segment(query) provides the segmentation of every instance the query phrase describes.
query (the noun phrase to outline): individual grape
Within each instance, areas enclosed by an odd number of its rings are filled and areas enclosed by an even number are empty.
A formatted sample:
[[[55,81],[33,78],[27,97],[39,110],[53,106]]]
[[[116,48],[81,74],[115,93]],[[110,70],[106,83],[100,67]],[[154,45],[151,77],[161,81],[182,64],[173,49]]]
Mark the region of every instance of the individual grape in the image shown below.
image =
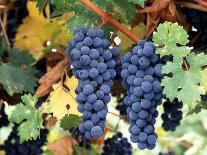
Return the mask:
[[[77,95],[76,100],[78,103],[78,111],[83,113],[82,119],[82,123],[80,124],[79,129],[84,135],[88,139],[96,138],[102,135],[104,130],[105,124],[106,116],[108,112],[107,104],[111,99],[110,95],[111,88],[113,85],[113,80],[116,75],[116,67],[117,63],[116,59],[118,58],[119,52],[119,48],[113,48],[109,49],[109,41],[104,38],[104,34],[102,30],[86,28],[79,28],[74,30],[74,39],[70,41],[69,46],[66,52],[70,59],[73,69],[73,73],[75,77],[79,80],[78,85],[75,91]]]
[[[164,113],[161,116],[161,117],[163,121],[162,126],[164,130],[169,131],[175,131],[176,127],[181,124],[180,123],[180,122],[182,119],[182,112],[181,110],[182,106],[182,102],[178,102],[178,101],[176,98],[172,103],[168,100],[166,100],[163,104],[164,109]]]
[[[110,155],[108,154],[115,155],[131,155],[132,153],[132,147],[131,145],[126,138],[123,138],[122,134],[119,132],[111,138],[106,139],[104,142],[103,150],[102,155]]]
[[[159,56],[156,55],[153,43],[142,40],[134,47],[132,52],[127,53],[121,60],[122,70],[121,72],[122,82],[123,85],[127,91],[127,94],[124,99],[124,102],[127,107],[126,111],[128,120],[131,125],[129,131],[131,134],[130,138],[132,142],[137,143],[138,148],[142,150],[146,148],[150,150],[155,148],[155,145],[157,137],[154,126],[158,113],[156,109],[161,102],[162,98],[162,88],[160,82],[162,75],[161,73],[162,65],[159,61],[160,61]]]

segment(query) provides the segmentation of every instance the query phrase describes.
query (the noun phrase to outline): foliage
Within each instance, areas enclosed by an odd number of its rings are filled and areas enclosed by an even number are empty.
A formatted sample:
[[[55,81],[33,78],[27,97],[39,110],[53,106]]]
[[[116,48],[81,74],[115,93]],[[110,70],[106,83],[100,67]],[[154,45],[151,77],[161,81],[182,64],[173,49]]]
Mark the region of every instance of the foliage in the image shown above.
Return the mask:
[[[34,76],[37,72],[36,69],[33,68],[32,65],[35,61],[30,53],[28,53],[28,51],[21,52],[17,49],[13,48],[8,54],[9,54],[9,61],[8,63],[4,63],[2,59],[0,59],[0,82],[3,86],[3,87],[7,92],[9,95],[13,95],[15,93],[29,92],[33,93],[34,92],[34,88],[36,85],[37,78]],[[0,51],[5,53],[6,49],[5,48],[3,49],[4,46],[0,46],[3,50]],[[4,53],[0,53],[2,56],[3,54]],[[1,44],[3,44],[2,41]]]
[[[20,142],[23,143],[24,141],[33,140],[31,139],[35,140],[39,137],[40,133],[40,129],[42,126],[42,121],[43,123],[42,117],[42,113],[41,109],[39,110],[36,109],[35,106],[37,99],[30,94],[29,94],[21,97],[22,101],[22,103],[17,104],[11,114],[9,119],[10,119],[11,122],[18,123],[19,125],[18,130],[18,134],[20,137]]]
[[[69,88],[68,92],[64,87],[63,88],[61,83],[60,83],[54,86],[54,90],[51,94],[49,108],[50,109],[49,113],[53,113],[53,116],[57,118],[58,119],[62,119],[65,115],[70,114],[74,114],[79,116],[82,114],[77,111],[77,104],[75,100],[76,96],[75,91],[75,89],[77,85],[77,79],[74,77],[71,78],[67,77],[64,83],[65,86]]]
[[[122,86],[116,78],[112,91],[112,101],[109,105],[109,109],[104,135],[97,139],[92,140],[91,149],[87,150],[86,148],[77,145],[78,142],[68,133],[68,128],[78,127],[81,121],[81,113],[78,112],[77,107],[75,89],[79,83],[74,76],[64,76],[70,65],[64,52],[68,46],[68,42],[73,37],[72,32],[74,28],[81,27],[86,27],[97,28],[103,24],[103,19],[92,10],[83,5],[80,0],[43,0],[27,1],[28,16],[17,24],[13,22],[15,17],[15,22],[19,20],[21,13],[13,15],[13,10],[17,11],[19,6],[19,2],[25,3],[21,0],[11,1],[2,2],[2,7],[6,7],[8,14],[8,21],[5,21],[5,11],[3,14],[2,21],[8,34],[1,33],[5,36],[0,38],[0,109],[5,102],[6,115],[8,115],[11,122],[9,126],[0,128],[0,144],[4,141],[12,129],[13,123],[19,124],[18,133],[21,142],[38,139],[40,135],[40,129],[43,127],[50,128],[47,143],[44,147],[44,154],[50,155],[61,154],[71,154],[78,155],[85,154],[96,155],[101,154],[101,147],[104,143],[104,139],[110,137],[116,132],[121,131],[126,138],[130,139],[130,135],[128,131],[129,123],[119,115],[119,112],[115,109],[117,102],[121,102],[125,93],[120,89],[116,97],[113,93]],[[137,150],[137,145],[133,145],[133,155],[139,155],[158,154],[161,150],[165,152],[172,151],[176,154],[184,154],[188,155],[192,154],[201,155],[206,154],[207,150],[207,141],[206,137],[207,121],[206,116],[207,102],[200,96],[207,93],[207,54],[201,52],[207,45],[201,46],[201,36],[206,34],[206,30],[199,27],[206,27],[206,22],[204,17],[198,18],[196,13],[190,11],[191,15],[195,13],[196,16],[185,18],[186,14],[184,9],[178,5],[190,3],[186,0],[179,2],[158,0],[154,1],[136,0],[89,0],[120,23],[126,28],[130,29],[132,33],[140,38],[151,38],[151,34],[154,33],[152,39],[157,49],[156,53],[160,55],[161,59],[165,62],[165,57],[170,58],[163,67],[163,78],[162,83],[164,96],[172,101],[176,98],[183,102],[185,115],[179,127],[173,132],[166,132],[161,127],[161,118],[158,117],[155,127],[156,132],[159,138],[156,144],[156,149],[144,151]],[[121,56],[132,48],[134,43],[129,35],[124,34],[121,28],[114,27],[109,23],[103,26],[105,33],[110,40],[111,46],[117,46],[113,40],[115,36],[120,39]],[[8,47],[7,35],[12,48],[10,51]],[[199,31],[194,32],[190,28],[192,26]],[[188,45],[195,47],[192,53]],[[190,20],[196,18],[197,25]],[[162,111],[162,107],[158,107],[159,115]],[[36,103],[42,104],[38,109]],[[16,1],[18,6],[13,7]],[[23,94],[28,92],[33,94]],[[139,10],[140,6],[144,9]],[[13,17],[9,17],[11,13]],[[203,19],[205,23],[201,23]]]
[[[144,8],[145,2],[145,0],[128,0],[134,3],[135,4],[137,4]]]
[[[77,128],[81,122],[81,118],[79,116],[72,114],[69,115],[64,117],[60,120],[60,127],[64,128],[62,129]]]
[[[185,107],[187,107],[192,110],[196,105],[199,100],[200,102],[200,95],[205,94],[207,84],[207,80],[205,75],[207,74],[206,69],[202,68],[207,64],[207,56],[202,53],[201,54],[189,53],[189,52],[186,46],[188,40],[187,38],[188,36],[184,29],[176,23],[175,24],[166,22],[164,24],[160,24],[158,28],[157,27],[157,32],[154,32],[153,37],[154,42],[157,47],[157,53],[162,57],[166,55],[173,55],[173,62],[168,62],[163,68],[163,74],[167,74],[162,81],[162,86],[165,86],[163,91],[167,98],[169,98],[171,102],[177,97],[179,101],[183,102]],[[183,68],[183,61],[187,61],[186,66],[189,64],[189,68]],[[187,58],[183,60],[183,57]]]
[[[67,46],[68,41],[72,38],[72,35],[67,34],[67,31],[65,26],[64,25],[67,19],[71,17],[73,15],[71,14],[66,15],[68,16],[64,16],[58,20],[51,21],[47,19],[44,15],[39,13],[38,9],[36,7],[36,3],[34,2],[29,1],[27,5],[29,12],[29,16],[24,19],[23,24],[18,28],[17,33],[15,37],[15,47],[24,50],[26,49],[30,51],[36,60],[39,60],[45,53],[43,52],[45,48],[48,50],[48,48],[54,48],[61,45],[62,46]],[[51,45],[49,47],[45,47],[45,45],[47,41],[51,41],[50,42]],[[47,5],[46,9],[46,13],[48,17],[49,15],[49,8]]]
[[[52,0],[52,2],[57,8],[53,14],[53,16],[57,16],[64,13],[70,11],[74,11],[76,15],[72,18],[67,21],[68,29],[71,33],[71,30],[77,27],[90,27],[95,28],[99,26],[102,22],[101,18],[92,11],[80,3],[80,1],[72,0],[65,0],[61,1],[57,0]],[[105,11],[109,11],[113,14],[111,15],[125,24],[130,25],[133,19],[136,12],[136,9],[132,2],[126,1],[112,0],[108,0],[106,4],[105,1],[95,0],[93,0],[94,3]],[[104,29],[108,31],[106,33],[109,37],[109,32],[114,31],[116,30],[108,26],[105,26]]]
[[[37,2],[36,6],[39,10],[41,12],[44,8],[46,4],[46,0],[37,0]]]
[[[181,59],[186,56],[189,52],[186,48],[185,46],[188,42],[188,35],[181,25],[180,27],[177,23],[173,24],[173,23],[166,22],[164,23],[159,25],[156,32],[153,33],[153,39],[154,43],[157,48],[157,53],[162,57],[166,55],[173,55],[174,59]]]

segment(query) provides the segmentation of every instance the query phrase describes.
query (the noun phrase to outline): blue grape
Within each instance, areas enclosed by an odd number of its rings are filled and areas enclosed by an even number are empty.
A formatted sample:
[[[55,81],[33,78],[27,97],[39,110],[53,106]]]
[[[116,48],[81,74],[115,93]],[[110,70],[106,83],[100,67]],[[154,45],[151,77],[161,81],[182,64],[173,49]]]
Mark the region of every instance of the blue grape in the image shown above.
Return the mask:
[[[83,40],[84,38],[84,34],[80,32],[76,33],[74,37],[75,41],[79,41],[78,42]]]
[[[148,57],[152,56],[154,52],[153,49],[153,47],[146,45],[144,45],[143,52],[144,55]]]
[[[83,46],[81,49],[81,54],[84,55],[88,55],[90,51],[90,48],[87,46]]]
[[[141,132],[140,134],[139,132],[138,138],[140,142],[146,142],[148,137],[148,136],[145,132]]]
[[[104,141],[104,145],[102,154],[100,155],[131,155],[132,153],[132,147],[130,143],[128,142],[127,138],[123,138],[122,134],[119,132],[111,138],[109,138]],[[137,138],[135,137],[134,137],[135,139]]]
[[[128,117],[127,117],[131,126],[129,129],[129,131],[131,134],[130,138],[132,142],[137,143],[138,148],[142,150],[146,148],[150,150],[155,148],[155,143],[157,138],[154,130],[154,125],[156,121],[156,117],[158,116],[158,111],[156,110],[157,106],[161,103],[162,95],[162,88],[160,82],[162,75],[162,64],[159,63],[160,59],[158,55],[155,54],[155,48],[152,42],[148,42],[142,39],[133,49],[133,51],[128,53],[122,57],[120,61],[122,69],[121,71],[122,83],[125,89],[127,89],[127,95],[124,99],[124,102],[127,107],[126,112]],[[148,141],[149,135],[150,137]]]
[[[141,86],[142,90],[147,93],[148,91],[149,93],[152,89],[152,84],[150,82],[146,81],[144,81]]]
[[[98,126],[94,126],[91,130],[91,133],[92,137],[96,138],[102,135],[103,133],[103,129],[102,128]]]
[[[91,68],[89,71],[89,77],[93,79],[94,79],[99,75],[99,71],[95,68]]]
[[[99,51],[95,49],[91,49],[89,53],[89,57],[93,60],[93,59],[96,60],[99,56]]]
[[[85,136],[85,137],[89,139],[96,138],[102,135],[104,130],[105,124],[106,116],[108,112],[107,103],[109,103],[111,99],[109,94],[113,85],[113,80],[116,76],[116,67],[118,63],[117,61],[119,54],[119,48],[113,48],[109,49],[109,41],[104,38],[104,34],[103,30],[97,29],[83,28],[79,28],[74,31],[74,39],[69,43],[69,47],[67,49],[67,54],[71,60],[71,64],[73,68],[72,72],[79,81],[77,87],[75,91],[77,95],[76,100],[78,103],[78,111],[83,112],[82,121],[79,128]]]
[[[93,46],[96,47],[96,48],[101,46],[102,44],[102,39],[98,37],[95,37],[93,40]]]
[[[168,100],[166,100],[163,104],[164,112],[161,116],[161,117],[163,121],[162,126],[165,131],[174,131],[179,124],[180,126],[180,123],[182,119],[182,113],[181,109],[183,105],[182,102],[178,102],[178,101],[176,98],[172,103]]]

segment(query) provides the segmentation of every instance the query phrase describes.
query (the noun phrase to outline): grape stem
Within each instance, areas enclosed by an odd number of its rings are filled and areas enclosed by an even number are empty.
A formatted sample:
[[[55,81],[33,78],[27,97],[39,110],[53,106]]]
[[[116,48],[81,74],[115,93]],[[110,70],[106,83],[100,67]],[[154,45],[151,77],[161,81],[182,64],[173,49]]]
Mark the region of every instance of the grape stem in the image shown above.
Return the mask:
[[[140,40],[137,36],[133,34],[130,30],[120,23],[107,13],[102,10],[102,9],[98,7],[93,3],[89,0],[80,0],[81,4],[82,3],[93,11],[101,17],[104,22],[102,23],[109,23],[118,29],[131,39],[133,41],[136,43]]]
[[[97,27],[100,29],[104,26],[108,24],[110,22],[105,20]]]
[[[112,112],[107,112],[109,113],[117,117],[118,117],[126,122],[129,122],[122,116]]]
[[[10,52],[11,50],[11,46],[9,41],[8,36],[3,23],[1,17],[0,20],[0,26],[2,30],[4,37],[5,38],[7,47]]]
[[[183,59],[183,61],[186,71],[190,70],[189,69],[188,65],[185,59]]]
[[[205,12],[207,12],[207,9],[206,8],[202,6],[191,2],[181,1],[175,1],[175,5],[176,4],[182,7],[185,7],[197,10]]]

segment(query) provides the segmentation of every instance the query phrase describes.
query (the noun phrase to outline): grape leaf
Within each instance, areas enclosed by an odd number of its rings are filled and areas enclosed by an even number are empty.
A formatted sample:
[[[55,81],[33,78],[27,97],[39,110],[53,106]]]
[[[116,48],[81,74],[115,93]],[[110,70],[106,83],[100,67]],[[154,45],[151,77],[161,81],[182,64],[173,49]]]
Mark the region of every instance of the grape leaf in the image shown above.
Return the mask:
[[[188,43],[188,35],[181,25],[180,27],[178,24],[179,23],[174,23],[166,22],[164,23],[159,25],[157,29],[157,33],[156,30],[153,34],[153,39],[154,43],[157,48],[157,54],[160,54],[161,58],[162,57],[166,55],[171,55],[176,59],[181,59],[186,56],[189,52],[185,45]]]
[[[67,30],[66,25],[65,16],[60,17],[58,20],[53,20],[51,21],[42,14],[44,13],[40,13],[36,7],[36,2],[28,1],[27,6],[27,7],[29,11],[29,16],[26,17],[23,22],[19,27],[15,36],[15,39],[14,46],[22,50],[23,50],[27,49],[33,56],[36,60],[38,60],[44,56],[46,54],[42,51],[46,48],[44,44],[48,41],[50,41],[51,45],[47,46],[47,52],[49,51],[48,49],[52,47],[59,45],[66,47],[68,43],[68,41],[72,38],[72,34],[67,34]],[[49,14],[49,8],[48,4],[45,8],[46,15],[47,14]],[[72,15],[71,13],[66,19],[69,19]]]
[[[71,115],[68,115],[64,117],[60,120],[60,127],[64,128],[62,129],[77,128],[81,122],[81,117],[78,116],[73,114],[69,114]]]
[[[36,6],[39,10],[41,12],[44,8],[45,4],[46,6],[47,1],[45,0],[37,0],[37,2]]]
[[[24,141],[33,140],[31,139],[35,140],[39,137],[40,133],[40,129],[42,126],[42,122],[43,122],[42,118],[42,114],[41,110],[37,110],[35,107],[35,102],[36,104],[37,100],[33,95],[29,94],[21,97],[22,101],[22,103],[15,105],[15,107],[10,116],[9,119],[12,122],[18,123],[19,124],[18,129],[18,134],[20,137],[20,142],[23,143]]]
[[[121,1],[119,0],[109,0],[110,4],[111,2],[113,6],[111,13],[112,12],[113,17],[125,24],[131,26],[131,24],[135,17],[135,15],[137,11],[137,10],[134,4],[126,0]]]
[[[145,0],[128,0],[130,1],[134,3],[135,4],[137,4],[140,5],[143,9],[145,5]]]
[[[4,63],[1,59],[0,62],[0,82],[3,86],[3,87],[7,92],[9,95],[13,95],[14,93],[31,92],[33,93],[34,92],[34,88],[36,85],[37,78],[33,75],[38,72],[32,67],[32,65],[35,61],[30,53],[26,52],[27,51],[21,52],[20,53],[18,49],[12,49],[10,57],[10,61],[8,63]]]
[[[54,11],[52,15],[53,16],[57,16],[69,11],[74,11],[75,13],[74,17],[68,20],[68,31],[71,32],[74,28],[79,27],[88,27],[95,28],[99,26],[102,22],[102,19],[95,13],[84,5],[79,1],[73,0],[65,0],[61,1],[57,0],[52,0],[52,2],[56,7],[55,13]],[[137,10],[136,9],[133,3],[129,2],[129,1],[109,0],[108,1],[92,0],[93,3],[102,9],[107,12],[110,11],[112,16],[125,24],[130,25],[135,16],[134,16]],[[116,30],[108,25],[103,27],[107,29],[106,34],[108,38],[110,36],[110,32],[115,32]]]
[[[162,80],[162,84],[164,87],[164,91],[163,91],[167,98],[169,98],[171,102],[172,101],[177,97],[179,101],[181,101],[187,105],[189,109],[191,109],[195,107],[197,101],[200,101],[200,96],[201,94],[205,94],[205,88],[207,85],[206,80],[207,82],[207,69],[202,69],[203,66],[207,65],[207,56],[202,53],[200,54],[191,53],[187,56],[187,60],[190,66],[190,68],[187,72],[182,69],[182,64],[183,63],[178,60],[174,60],[173,62],[169,62],[164,66],[163,67],[163,73],[167,74],[171,73],[173,75],[165,76],[166,77]]]
[[[0,39],[0,60],[2,60],[1,57],[2,56],[6,53],[7,53],[6,41],[5,41],[4,37],[1,36]]]
[[[70,114],[74,114],[80,116],[81,116],[81,112],[80,114],[77,109],[77,104],[75,98],[76,98],[75,89],[78,84],[77,78],[76,80],[74,76],[70,77],[72,78],[66,77],[64,84],[64,85],[68,87],[70,90],[68,91],[64,90],[61,84],[60,83],[53,86],[54,90],[55,91],[51,92],[50,103],[50,113],[53,113],[53,116],[57,118],[58,119],[62,119],[65,115]]]
[[[186,114],[188,115],[197,114],[201,112],[203,110],[207,110],[207,102],[206,101],[204,102],[202,101],[200,102],[191,110]]]

